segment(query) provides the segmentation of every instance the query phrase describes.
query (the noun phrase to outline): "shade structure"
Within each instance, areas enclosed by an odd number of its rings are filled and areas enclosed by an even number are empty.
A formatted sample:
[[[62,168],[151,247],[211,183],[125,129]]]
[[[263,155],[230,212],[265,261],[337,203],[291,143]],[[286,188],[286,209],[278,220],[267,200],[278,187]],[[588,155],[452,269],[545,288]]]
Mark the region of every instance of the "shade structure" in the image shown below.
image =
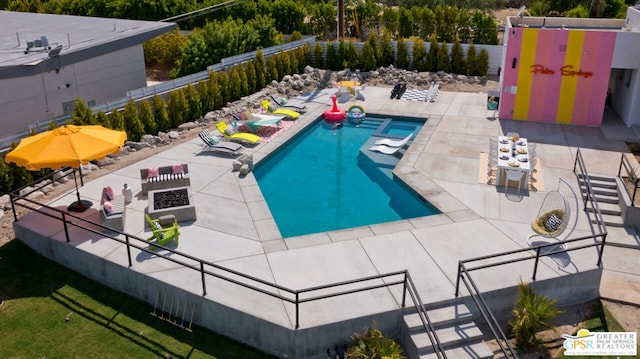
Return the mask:
[[[48,168],[56,170],[65,167],[79,168],[83,164],[87,164],[89,161],[102,158],[109,154],[117,153],[126,139],[126,132],[113,130],[97,125],[78,126],[74,125],[64,125],[53,130],[38,134],[21,140],[18,146],[5,156],[5,161],[14,163],[29,170],[37,170]],[[76,190],[79,201],[69,206],[69,210],[82,211],[91,206],[91,201],[81,201],[76,181]]]

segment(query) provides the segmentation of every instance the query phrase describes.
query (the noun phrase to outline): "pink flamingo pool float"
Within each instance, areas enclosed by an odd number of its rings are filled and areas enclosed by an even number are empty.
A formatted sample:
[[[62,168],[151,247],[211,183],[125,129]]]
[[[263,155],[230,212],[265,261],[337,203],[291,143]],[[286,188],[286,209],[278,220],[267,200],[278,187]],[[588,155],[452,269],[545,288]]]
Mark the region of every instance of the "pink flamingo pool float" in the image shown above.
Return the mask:
[[[324,112],[324,117],[326,122],[335,125],[343,123],[346,116],[346,111],[342,110],[337,107],[337,99],[335,95],[332,95],[333,108],[329,109]]]

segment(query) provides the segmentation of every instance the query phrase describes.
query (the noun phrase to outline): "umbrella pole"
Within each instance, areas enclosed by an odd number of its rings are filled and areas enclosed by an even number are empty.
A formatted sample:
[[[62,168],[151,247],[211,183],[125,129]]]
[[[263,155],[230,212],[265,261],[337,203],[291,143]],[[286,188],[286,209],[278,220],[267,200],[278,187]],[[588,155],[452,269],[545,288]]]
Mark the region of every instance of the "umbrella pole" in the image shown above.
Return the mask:
[[[81,200],[79,190],[78,183],[75,171],[77,170],[73,169],[74,174],[74,178],[77,196],[77,201],[72,203],[68,207],[68,211],[79,212],[84,212],[84,211],[92,206],[92,202],[87,200]],[[80,176],[81,174],[81,169],[80,171]]]

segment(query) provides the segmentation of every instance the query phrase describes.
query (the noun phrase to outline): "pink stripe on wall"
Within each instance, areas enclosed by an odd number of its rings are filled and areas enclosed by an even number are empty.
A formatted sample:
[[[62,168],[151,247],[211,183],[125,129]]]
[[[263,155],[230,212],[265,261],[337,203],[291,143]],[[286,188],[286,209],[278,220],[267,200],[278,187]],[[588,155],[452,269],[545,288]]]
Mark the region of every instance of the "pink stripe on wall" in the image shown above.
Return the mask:
[[[596,58],[594,76],[591,93],[589,97],[587,118],[585,124],[589,126],[600,126],[602,121],[608,86],[611,71],[610,71],[616,39],[616,33],[612,32],[597,32],[600,38],[599,42],[599,46],[595,49],[596,53]]]
[[[505,32],[505,37],[508,36],[504,67],[503,70],[503,80],[501,92],[499,117],[509,119],[513,118],[514,105],[515,101],[515,94],[509,93],[506,89],[512,86],[517,86],[517,82],[520,50],[522,45],[522,28],[512,28],[507,32]],[[512,62],[515,57],[516,59],[516,67],[512,69]]]
[[[586,31],[582,51],[582,56],[580,62],[579,68],[573,67],[573,71],[581,71],[593,73],[591,77],[579,76],[577,81],[576,94],[573,107],[571,124],[584,125],[588,122],[587,119],[590,109],[589,102],[590,102],[594,84],[601,76],[603,72],[608,72],[608,69],[597,68],[598,54],[601,43],[601,39],[600,32],[594,32]]]
[[[547,88],[541,89],[544,100],[544,104],[542,113],[542,117],[539,121],[555,123],[560,96],[560,92],[562,81],[562,76],[559,69],[564,65],[566,52],[560,50],[565,48],[568,42],[569,32],[565,30],[557,29],[548,29],[544,32],[550,32],[553,34],[550,42],[537,45],[551,48],[551,56],[548,63],[549,68],[553,69],[555,73],[549,77],[546,84]]]
[[[531,93],[529,101],[528,114],[528,120],[539,121],[545,121],[543,114],[543,109],[546,102],[545,99],[544,92],[547,87],[547,83],[551,76],[552,75],[535,74],[531,73],[532,78],[531,89]],[[549,63],[552,52],[551,46],[544,46],[552,41],[553,34],[551,31],[539,30],[537,40],[534,64],[545,66]]]

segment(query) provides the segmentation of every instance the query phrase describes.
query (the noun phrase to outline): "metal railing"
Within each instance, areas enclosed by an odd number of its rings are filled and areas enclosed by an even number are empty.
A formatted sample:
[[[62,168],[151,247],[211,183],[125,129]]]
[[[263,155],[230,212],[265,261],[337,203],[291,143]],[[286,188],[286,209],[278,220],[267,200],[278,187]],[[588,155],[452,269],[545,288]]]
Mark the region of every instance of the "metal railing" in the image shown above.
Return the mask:
[[[590,222],[596,225],[599,233],[603,233],[605,237],[607,233],[603,217],[596,198],[593,189],[583,157],[579,148],[576,150],[576,158],[574,162],[574,167],[573,171],[579,181],[581,178],[584,182],[584,192],[581,188],[580,193],[583,200],[583,208],[588,218],[592,213],[595,217],[595,221],[590,219]],[[592,212],[588,211],[588,205],[590,205],[593,210]],[[604,249],[604,242],[602,246],[601,254]]]
[[[422,323],[423,327],[433,346],[436,356],[440,359],[446,359],[447,357],[433,325],[428,315],[424,305],[412,279],[407,270],[406,272],[405,281],[406,279],[405,288],[406,290],[403,294],[403,304],[405,301],[404,297],[407,291],[408,292],[414,304],[417,313]]]
[[[504,356],[517,358],[518,356],[495,317],[489,308],[479,289],[471,276],[471,272],[484,269],[501,266],[518,262],[533,260],[532,281],[536,280],[539,263],[541,258],[597,246],[598,252],[596,266],[602,267],[602,257],[606,241],[607,233],[603,218],[594,195],[593,191],[582,155],[578,148],[574,165],[574,173],[578,179],[583,179],[585,186],[585,191],[580,191],[583,202],[583,210],[588,218],[592,213],[596,220],[590,222],[595,223],[596,227],[593,235],[563,240],[564,246],[559,246],[557,242],[535,247],[515,250],[459,261],[458,268],[455,294],[457,298],[460,294],[460,283],[464,284],[478,310],[498,344]],[[469,267],[473,262],[486,262],[476,266]],[[515,258],[505,259],[499,258],[516,256],[521,254],[523,255]],[[587,211],[587,204],[593,208],[593,212]],[[566,245],[574,243],[573,247]]]
[[[631,206],[635,206],[635,198],[638,188],[640,188],[640,180],[638,177],[640,173],[637,173],[637,168],[633,167],[629,159],[622,153],[621,157],[618,174],[617,176],[624,181],[622,176],[622,170],[624,167],[626,177],[630,182],[634,184],[633,189],[633,193],[629,193],[629,188],[625,186],[625,190],[629,195],[631,199]]]
[[[127,265],[132,268],[133,264],[131,249],[133,248],[152,255],[159,259],[169,261],[200,273],[203,297],[208,294],[206,283],[206,278],[214,277],[242,287],[289,303],[295,306],[295,329],[300,327],[300,304],[382,288],[403,285],[402,307],[405,307],[406,293],[408,289],[413,301],[423,307],[416,292],[407,270],[397,271],[301,289],[292,289],[254,277],[155,243],[154,246],[169,252],[165,255],[161,255],[149,249],[149,242],[145,239],[98,224],[89,220],[50,206],[42,204],[35,200],[28,197],[31,193],[39,190],[47,181],[62,171],[57,171],[45,177],[45,181],[29,184],[21,189],[10,193],[10,197],[15,221],[18,221],[18,207],[58,220],[63,224],[65,238],[66,242],[70,242],[70,228],[77,228],[126,245]],[[73,169],[63,176],[76,175],[77,170]],[[27,193],[20,191],[28,186],[34,187]],[[359,285],[354,288],[344,289],[345,285]],[[329,293],[319,294],[315,293],[330,289]],[[109,235],[112,231],[115,236]]]

